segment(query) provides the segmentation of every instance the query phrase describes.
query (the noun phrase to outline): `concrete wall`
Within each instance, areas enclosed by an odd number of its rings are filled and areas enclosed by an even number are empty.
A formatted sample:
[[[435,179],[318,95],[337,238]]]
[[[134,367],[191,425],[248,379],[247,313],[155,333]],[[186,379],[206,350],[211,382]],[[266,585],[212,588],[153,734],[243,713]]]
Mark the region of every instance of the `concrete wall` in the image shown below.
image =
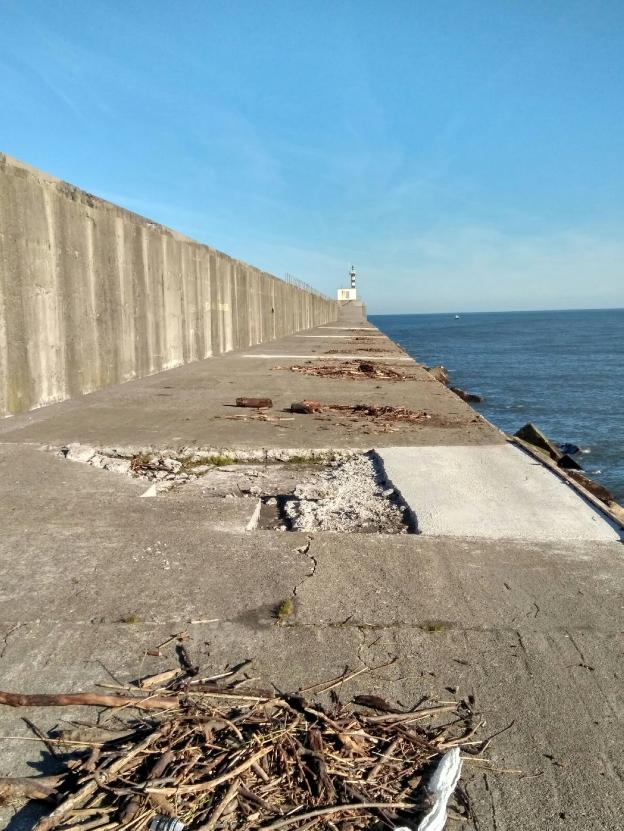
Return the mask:
[[[234,349],[260,343],[336,319],[337,303],[289,284],[255,268],[0,154],[0,416],[10,415]]]

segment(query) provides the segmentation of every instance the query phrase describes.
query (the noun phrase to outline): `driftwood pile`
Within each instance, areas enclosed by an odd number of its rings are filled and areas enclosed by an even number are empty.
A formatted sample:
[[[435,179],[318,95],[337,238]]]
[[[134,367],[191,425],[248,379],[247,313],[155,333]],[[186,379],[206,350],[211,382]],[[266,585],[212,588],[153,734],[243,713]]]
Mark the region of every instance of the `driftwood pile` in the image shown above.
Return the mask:
[[[334,411],[342,412],[356,416],[367,417],[379,422],[403,422],[414,423],[423,421],[431,418],[430,414],[423,410],[412,410],[406,407],[400,406],[367,404],[345,405],[331,404],[333,405],[326,405],[326,409]]]
[[[2,692],[2,703],[15,705],[86,703],[139,708],[144,712],[130,724],[125,736],[93,745],[90,750],[70,757],[61,776],[12,781],[32,783],[23,792],[57,803],[53,810],[39,821],[34,831],[139,831],[150,828],[157,817],[176,818],[188,831],[304,829],[350,831],[373,826],[392,828],[406,820],[416,824],[428,808],[425,785],[431,770],[448,749],[459,746],[465,754],[478,755],[488,742],[473,738],[480,727],[469,701],[446,703],[404,711],[375,696],[356,696],[349,705],[341,704],[335,692],[361,670],[303,691],[315,696],[323,694],[330,704],[311,704],[301,693],[289,694],[247,689],[246,685],[202,680],[172,671],[153,678],[168,682],[163,689],[149,682],[119,695],[80,694],[68,696],[20,696]],[[471,812],[461,785],[457,792],[457,810],[465,817]]]
[[[364,361],[345,361],[341,363],[293,365],[287,368],[291,371],[312,376],[363,380],[367,379],[404,381],[411,377],[383,364]],[[275,367],[279,369],[284,367]]]
[[[291,403],[291,412],[306,414],[330,412],[344,413],[351,416],[369,418],[378,423],[406,422],[415,423],[431,419],[430,414],[422,410],[412,410],[406,407],[400,406],[368,404],[327,404],[307,399],[302,401]]]

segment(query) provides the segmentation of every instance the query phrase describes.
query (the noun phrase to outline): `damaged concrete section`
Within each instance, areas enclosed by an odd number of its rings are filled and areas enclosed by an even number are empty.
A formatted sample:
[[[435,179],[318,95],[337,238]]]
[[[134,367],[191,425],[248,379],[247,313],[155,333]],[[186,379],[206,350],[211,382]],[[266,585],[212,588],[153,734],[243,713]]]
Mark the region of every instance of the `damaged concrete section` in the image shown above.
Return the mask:
[[[399,495],[388,481],[375,453],[368,453],[337,462],[295,487],[294,498],[284,501],[284,513],[291,530],[307,532],[326,531],[372,533],[407,533],[415,530],[415,521],[410,511],[402,502]]]
[[[61,448],[55,447],[41,448],[54,452],[59,458],[88,465],[152,482],[179,484],[197,479],[215,470],[231,469],[233,465],[240,470],[240,465],[255,465],[259,467],[283,463],[294,464],[315,464],[333,461],[348,457],[353,451],[322,448],[313,450],[306,448],[284,449],[238,449],[218,447],[196,448],[182,447],[178,449],[146,447],[99,447],[77,443],[71,443]]]

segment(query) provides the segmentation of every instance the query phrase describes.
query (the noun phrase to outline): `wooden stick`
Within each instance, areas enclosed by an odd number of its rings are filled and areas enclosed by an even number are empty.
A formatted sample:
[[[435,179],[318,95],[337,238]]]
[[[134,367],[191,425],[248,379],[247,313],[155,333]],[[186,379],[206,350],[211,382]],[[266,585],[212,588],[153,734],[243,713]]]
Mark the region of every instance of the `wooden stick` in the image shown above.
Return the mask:
[[[371,770],[366,778],[367,782],[372,782],[375,778],[384,764],[392,758],[392,754],[400,741],[401,737],[396,737],[390,744],[381,756],[379,760]]]
[[[293,815],[284,819],[279,820],[263,828],[263,831],[275,831],[299,821],[343,811],[354,811],[370,809],[413,808],[413,804],[406,802],[387,803],[375,802],[360,802],[355,803],[326,807],[328,808],[317,809],[303,814]]]
[[[215,808],[209,820],[198,828],[197,831],[213,831],[216,825],[228,804],[236,796],[240,783],[240,779],[235,779],[231,784],[223,798]]]
[[[62,783],[64,776],[59,775],[57,776],[25,777],[0,777],[0,795],[4,798],[16,796],[25,796],[32,799],[49,799],[56,794],[58,786]]]
[[[50,831],[58,826],[69,812],[98,790],[99,784],[94,777],[75,793],[71,795],[61,803],[47,816],[42,818],[35,827],[33,831]],[[122,758],[117,760],[102,772],[108,780],[124,768],[127,763],[147,748],[153,742],[162,736],[162,730],[157,730],[147,736],[133,747]]]
[[[210,790],[238,775],[249,768],[274,749],[271,745],[260,750],[248,759],[230,771],[214,779],[207,782],[197,783],[175,787],[165,787],[161,788],[145,787],[144,791],[148,793],[161,793],[165,795],[174,795],[181,794],[198,793]],[[41,831],[39,828],[34,831]]]
[[[440,713],[452,711],[457,709],[457,703],[445,705],[413,711],[411,713],[391,714],[387,714],[375,716],[365,716],[365,720],[372,723],[393,722],[407,722],[419,719]]]
[[[174,709],[180,707],[180,701],[178,697],[140,697],[91,693],[51,694],[25,694],[0,691],[0,704],[14,707],[47,706],[97,706],[115,708],[113,707],[132,706],[143,710],[166,709]]]

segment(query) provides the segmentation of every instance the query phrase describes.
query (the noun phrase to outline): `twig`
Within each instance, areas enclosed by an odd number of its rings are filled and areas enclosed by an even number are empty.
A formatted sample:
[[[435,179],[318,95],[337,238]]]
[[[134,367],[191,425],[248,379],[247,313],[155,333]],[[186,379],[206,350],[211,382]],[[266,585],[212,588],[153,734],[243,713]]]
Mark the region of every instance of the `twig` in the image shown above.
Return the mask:
[[[235,779],[231,784],[223,798],[215,808],[209,820],[197,829],[197,831],[213,831],[216,825],[228,804],[236,795],[240,784],[240,779]]]
[[[263,831],[275,831],[299,821],[343,811],[357,811],[369,809],[413,808],[412,804],[405,802],[359,802],[318,809],[301,814],[291,816],[277,821],[267,826],[263,826]]]
[[[167,795],[198,793],[210,790],[238,775],[250,767],[274,749],[271,745],[257,752],[243,763],[232,770],[210,781],[174,787],[155,788],[147,787],[143,790],[148,793],[160,793]]]

